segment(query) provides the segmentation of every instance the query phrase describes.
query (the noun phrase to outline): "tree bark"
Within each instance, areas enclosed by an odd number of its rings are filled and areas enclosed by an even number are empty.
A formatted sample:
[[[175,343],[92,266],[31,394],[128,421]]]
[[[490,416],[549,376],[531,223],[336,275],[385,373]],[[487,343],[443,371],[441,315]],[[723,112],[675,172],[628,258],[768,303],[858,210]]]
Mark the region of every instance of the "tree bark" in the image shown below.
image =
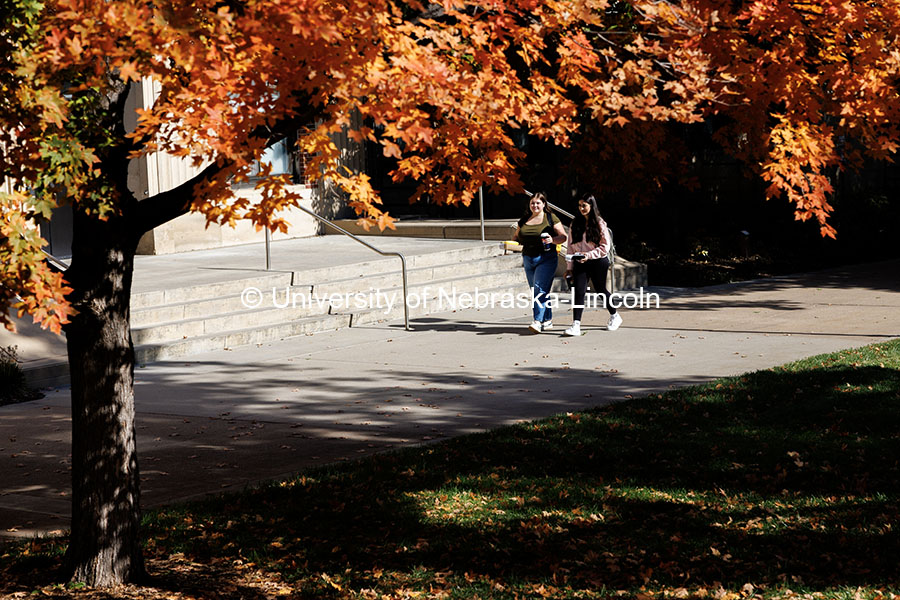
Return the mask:
[[[78,313],[66,327],[68,357],[70,369],[72,413],[72,524],[66,562],[71,579],[95,587],[108,587],[140,579],[145,574],[139,532],[140,523],[139,478],[134,421],[135,406],[133,387],[134,353],[130,329],[130,295],[137,236],[121,217],[113,217],[104,222],[75,210],[72,264],[66,275],[74,290],[70,297]]]
[[[228,165],[221,160],[179,186],[138,203],[127,187],[128,155],[134,148],[126,137],[122,119],[127,88],[123,87],[106,100],[114,133],[122,144],[107,151],[100,169],[118,191],[118,215],[103,220],[74,208],[72,263],[65,276],[73,291],[68,298],[77,313],[65,327],[71,386],[72,420],[72,524],[66,558],[67,576],[91,587],[109,587],[141,579],[145,575],[140,535],[140,489],[135,430],[134,353],[130,327],[130,297],[135,254],[140,234],[188,212],[197,185],[214,177]],[[284,136],[287,126],[301,120],[301,115],[253,134],[272,139]]]

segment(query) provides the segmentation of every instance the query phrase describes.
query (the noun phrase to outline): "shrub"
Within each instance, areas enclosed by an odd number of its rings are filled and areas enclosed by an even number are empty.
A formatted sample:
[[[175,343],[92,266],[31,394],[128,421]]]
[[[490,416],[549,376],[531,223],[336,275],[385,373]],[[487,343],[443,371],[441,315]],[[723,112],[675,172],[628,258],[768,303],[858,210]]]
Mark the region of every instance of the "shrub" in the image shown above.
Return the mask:
[[[0,405],[34,399],[41,396],[29,388],[26,382],[25,375],[18,363],[17,346],[9,346],[0,348]]]

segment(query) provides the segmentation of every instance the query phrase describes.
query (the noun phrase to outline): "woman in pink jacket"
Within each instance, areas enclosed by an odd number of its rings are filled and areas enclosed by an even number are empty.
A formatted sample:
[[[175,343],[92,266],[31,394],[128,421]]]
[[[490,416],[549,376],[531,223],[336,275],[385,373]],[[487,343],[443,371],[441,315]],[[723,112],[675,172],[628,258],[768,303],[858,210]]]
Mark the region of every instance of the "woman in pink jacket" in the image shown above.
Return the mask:
[[[587,193],[578,203],[578,212],[570,227],[567,244],[567,268],[566,277],[567,281],[574,281],[573,325],[564,331],[565,336],[581,336],[580,324],[583,312],[588,278],[592,281],[592,290],[597,293],[610,315],[607,327],[610,331],[617,329],[622,323],[622,318],[610,303],[606,285],[607,274],[610,266],[608,255],[611,246],[609,233],[606,222],[600,216],[594,196]]]

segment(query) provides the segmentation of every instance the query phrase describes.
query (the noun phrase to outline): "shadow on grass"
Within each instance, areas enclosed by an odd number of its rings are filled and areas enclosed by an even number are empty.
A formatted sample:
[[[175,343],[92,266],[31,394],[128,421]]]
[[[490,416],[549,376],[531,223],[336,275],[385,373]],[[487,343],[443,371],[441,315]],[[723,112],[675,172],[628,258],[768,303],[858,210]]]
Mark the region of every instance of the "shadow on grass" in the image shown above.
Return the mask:
[[[149,568],[157,574],[150,586],[160,594],[178,591],[204,598],[262,598],[283,592],[301,598],[402,596],[410,591],[433,597],[490,598],[655,593],[675,593],[680,587],[697,596],[716,589],[801,590],[828,593],[861,587],[865,596],[897,587],[900,546],[896,525],[900,512],[900,371],[897,366],[900,342],[890,342],[641,399],[373,457],[337,467],[312,471],[296,479],[213,500],[151,513],[145,527]]]
[[[439,445],[390,454],[189,509],[190,525],[181,511],[163,513],[150,528],[153,551],[181,549],[198,562],[239,559],[280,571],[307,596],[341,595],[341,590],[410,587],[417,589],[488,587],[480,593],[498,597],[544,585],[576,590],[700,587],[739,589],[749,582],[759,589],[787,585],[816,590],[845,586],[891,587],[900,579],[900,541],[897,535],[900,438],[900,371],[891,368],[837,364],[821,357],[798,370],[775,369],[665,395],[457,439]]]

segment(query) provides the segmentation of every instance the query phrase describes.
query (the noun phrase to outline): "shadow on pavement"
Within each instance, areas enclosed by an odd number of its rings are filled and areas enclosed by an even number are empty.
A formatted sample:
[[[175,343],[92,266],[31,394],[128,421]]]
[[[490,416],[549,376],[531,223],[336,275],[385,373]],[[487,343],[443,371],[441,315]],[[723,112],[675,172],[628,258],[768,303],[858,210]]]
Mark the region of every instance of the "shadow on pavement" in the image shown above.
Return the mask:
[[[900,514],[898,451],[900,376],[895,369],[834,367],[813,372],[764,372],[735,380],[723,390],[708,387],[704,393],[678,391],[663,401],[647,400],[597,410],[581,417],[562,416],[540,425],[451,440],[441,445],[389,455],[372,462],[315,473],[308,479],[194,507],[187,512],[194,521],[221,524],[232,518],[222,543],[210,543],[210,533],[178,529],[172,544],[184,544],[193,560],[205,562],[234,556],[224,541],[240,540],[240,552],[287,568],[314,590],[321,572],[335,576],[352,572],[342,583],[355,589],[377,588],[380,571],[492,582],[518,590],[549,583],[574,589],[671,589],[679,587],[740,589],[749,582],[760,590],[785,585],[815,592],[837,587],[894,586],[899,576],[900,535],[892,529]],[[163,516],[154,531],[174,527],[184,514]]]

